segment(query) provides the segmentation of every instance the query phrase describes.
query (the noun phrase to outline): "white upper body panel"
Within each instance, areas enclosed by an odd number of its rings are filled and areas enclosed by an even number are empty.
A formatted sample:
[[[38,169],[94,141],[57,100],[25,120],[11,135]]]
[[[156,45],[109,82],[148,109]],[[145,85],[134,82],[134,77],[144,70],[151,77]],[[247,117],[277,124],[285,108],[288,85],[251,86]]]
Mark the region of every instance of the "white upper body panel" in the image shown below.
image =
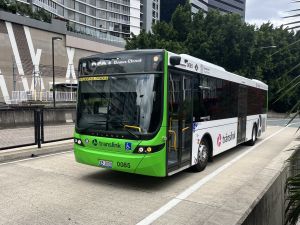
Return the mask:
[[[171,52],[168,52],[169,57],[168,61],[168,65],[173,67],[176,68],[185,70],[197,73],[207,75],[213,77],[222,79],[242,84],[265,90],[268,90],[268,85],[260,81],[253,79],[252,80],[229,72],[227,71],[223,68],[214,64],[205,61],[194,57],[189,55],[183,54],[178,55]],[[170,60],[169,60],[171,56],[180,56],[181,60],[180,65],[178,65],[174,66],[170,64]]]

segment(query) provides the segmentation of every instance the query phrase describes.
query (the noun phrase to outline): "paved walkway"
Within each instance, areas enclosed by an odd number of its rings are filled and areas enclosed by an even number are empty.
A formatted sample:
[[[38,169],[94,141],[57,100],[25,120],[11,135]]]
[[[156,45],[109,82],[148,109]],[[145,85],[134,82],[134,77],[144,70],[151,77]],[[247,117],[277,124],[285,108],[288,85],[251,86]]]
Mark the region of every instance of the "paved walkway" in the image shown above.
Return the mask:
[[[232,225],[237,224],[249,209],[250,203],[256,201],[261,192],[274,176],[275,168],[267,172],[262,172],[283,150],[293,139],[296,128],[286,128],[283,132],[281,127],[269,127],[263,138],[258,141],[255,148],[242,145],[215,158],[214,162],[209,164],[205,171],[198,173],[194,173],[188,170],[167,178],[156,178],[116,172],[100,168],[83,165],[76,163],[72,152],[43,157],[30,160],[0,164],[0,224],[48,225],[57,224],[87,224],[91,225],[112,224],[135,224],[142,221],[144,225],[148,224],[147,219],[152,213],[159,212],[158,217],[148,220],[154,224],[172,225],[177,224]],[[173,201],[177,202],[163,212],[161,209]],[[200,187],[190,190],[195,184],[199,183],[203,183]]]

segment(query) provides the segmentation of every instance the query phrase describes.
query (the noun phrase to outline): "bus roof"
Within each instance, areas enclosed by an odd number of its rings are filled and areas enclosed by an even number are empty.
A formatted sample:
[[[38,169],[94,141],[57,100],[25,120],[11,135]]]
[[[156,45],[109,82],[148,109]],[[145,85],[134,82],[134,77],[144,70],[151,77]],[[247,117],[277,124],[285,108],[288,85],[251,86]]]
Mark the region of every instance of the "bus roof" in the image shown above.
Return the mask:
[[[186,70],[193,72],[199,73],[210,76],[242,84],[262,89],[268,90],[268,85],[258,80],[252,79],[252,80],[235,74],[227,71],[222,67],[197,58],[186,54],[177,54],[167,51],[163,49],[138,49],[136,50],[132,50],[118,51],[105,53],[101,53],[89,56],[81,59],[82,60],[94,58],[112,58],[119,54],[126,54],[130,53],[134,54],[141,53],[151,53],[155,54],[156,53],[160,54],[164,52],[168,52],[169,57],[174,56],[180,56],[181,60],[180,65],[173,66],[176,68]],[[168,63],[171,67],[170,61]]]
[[[104,53],[100,53],[93,55],[82,58],[81,58],[82,60],[86,59],[95,58],[103,58],[101,57],[109,58],[119,54],[123,54],[132,53],[132,54],[137,53],[151,53],[155,54],[156,53],[162,53],[167,50],[161,49],[138,49],[136,50],[126,50],[110,52]]]
[[[179,54],[179,55],[171,52],[167,52],[169,53],[169,58],[172,56],[180,56],[181,58],[180,65],[177,65],[173,67],[177,68],[206,75],[234,82],[261,89],[266,90],[268,90],[268,85],[264,83],[261,81],[253,79],[249,79],[245,77],[226,71],[224,68],[216,65],[197,58],[186,54]],[[169,60],[169,66],[174,66],[172,65],[171,65]]]

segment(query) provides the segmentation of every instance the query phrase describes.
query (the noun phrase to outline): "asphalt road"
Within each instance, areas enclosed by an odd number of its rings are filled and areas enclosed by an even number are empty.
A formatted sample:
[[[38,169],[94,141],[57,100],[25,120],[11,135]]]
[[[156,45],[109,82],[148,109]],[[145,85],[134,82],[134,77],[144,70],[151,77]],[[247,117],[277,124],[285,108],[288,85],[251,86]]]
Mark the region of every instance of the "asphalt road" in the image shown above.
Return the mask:
[[[267,120],[267,124],[270,126],[286,126],[290,121],[291,127],[299,127],[300,125],[300,118],[296,118],[292,121],[289,120],[291,119],[277,119],[271,118]]]
[[[155,178],[111,171],[100,168],[83,165],[76,163],[72,152],[63,153],[42,158],[36,158],[31,160],[15,162],[0,165],[0,224],[20,224],[24,225],[61,224],[136,224],[141,221],[173,199],[192,185],[210,176],[222,166],[242,154],[246,153],[251,147],[241,145],[215,158],[213,163],[209,164],[205,171],[197,173],[187,170],[168,178]],[[215,215],[219,218],[223,218],[221,214],[225,212],[222,206],[246,184],[247,176],[242,171],[257,173],[286,147],[295,137],[296,128],[287,128],[283,131],[280,126],[269,126],[267,131],[257,143],[259,146],[217,176],[225,180],[219,184],[214,178],[208,182],[209,188],[203,186],[189,197],[159,217],[153,224],[203,224]],[[265,139],[279,131],[273,138]],[[232,186],[238,181],[239,187]],[[230,175],[224,173],[231,169]],[[244,161],[237,168],[239,161]],[[230,221],[226,223],[224,219],[224,224],[231,224]],[[201,190],[206,194],[199,194]]]

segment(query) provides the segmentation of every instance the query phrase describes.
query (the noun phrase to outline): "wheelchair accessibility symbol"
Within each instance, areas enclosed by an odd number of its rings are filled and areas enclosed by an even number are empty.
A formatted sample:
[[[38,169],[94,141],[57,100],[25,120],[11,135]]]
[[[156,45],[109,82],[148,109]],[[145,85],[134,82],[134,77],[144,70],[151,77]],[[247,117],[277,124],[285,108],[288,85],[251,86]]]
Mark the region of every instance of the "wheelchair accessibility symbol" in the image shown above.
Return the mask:
[[[130,142],[125,142],[125,150],[128,151],[132,149],[132,146]]]

